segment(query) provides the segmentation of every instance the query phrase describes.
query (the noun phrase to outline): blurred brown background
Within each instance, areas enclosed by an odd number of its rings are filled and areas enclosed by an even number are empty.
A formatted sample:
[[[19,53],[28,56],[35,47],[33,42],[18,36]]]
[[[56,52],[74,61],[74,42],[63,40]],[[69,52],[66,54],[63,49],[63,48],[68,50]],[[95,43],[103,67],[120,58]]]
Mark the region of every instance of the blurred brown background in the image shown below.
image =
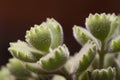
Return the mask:
[[[73,53],[74,52],[79,51],[80,47],[74,39],[72,33],[72,29],[73,25],[80,25],[84,27],[85,18],[87,17],[89,13],[96,13],[94,12],[103,13],[101,12],[111,13],[116,12],[114,13],[119,14],[120,12],[120,0],[0,0],[0,65],[1,65],[5,64],[8,60],[9,57],[12,57],[8,51],[7,50],[8,46],[9,48],[9,42],[17,41],[17,39],[21,39],[24,40],[25,31],[35,24],[39,24],[43,21],[45,21],[47,17],[52,17],[56,19],[62,25],[64,30],[65,42],[69,48],[71,52],[72,55]]]

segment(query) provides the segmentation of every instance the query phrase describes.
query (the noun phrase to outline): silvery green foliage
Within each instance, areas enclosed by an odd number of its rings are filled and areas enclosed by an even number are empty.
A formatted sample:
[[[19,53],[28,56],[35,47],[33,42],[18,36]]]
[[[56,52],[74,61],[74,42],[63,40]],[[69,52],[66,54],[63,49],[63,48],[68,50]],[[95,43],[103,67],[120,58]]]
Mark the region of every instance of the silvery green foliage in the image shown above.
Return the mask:
[[[7,70],[9,69],[5,67],[1,67],[0,74],[0,80],[15,80],[15,77],[13,77],[9,70]]]
[[[12,42],[10,43],[10,47],[8,49],[13,56],[13,58],[9,60],[9,63],[5,66],[7,67],[2,67],[0,73],[0,80],[120,80],[120,18],[114,14],[104,14],[106,13],[99,14],[95,13],[97,14],[90,14],[86,20],[85,24],[86,28],[81,27],[76,25],[73,28],[73,35],[76,40],[82,47],[80,51],[76,52],[75,53],[74,55],[70,55],[70,53],[67,46],[63,43],[63,31],[61,26],[56,20],[52,18],[50,19],[48,18],[46,22],[41,23],[40,25],[36,25],[29,30],[26,31],[25,40],[25,41],[18,40],[17,42]]]

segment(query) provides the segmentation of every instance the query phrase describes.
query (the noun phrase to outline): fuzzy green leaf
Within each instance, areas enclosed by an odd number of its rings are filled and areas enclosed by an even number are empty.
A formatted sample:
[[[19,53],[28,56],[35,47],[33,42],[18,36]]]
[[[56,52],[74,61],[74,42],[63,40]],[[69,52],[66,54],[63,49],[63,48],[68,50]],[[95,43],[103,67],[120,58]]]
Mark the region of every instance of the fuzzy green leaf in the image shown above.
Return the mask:
[[[48,74],[48,72],[44,71],[39,64],[35,63],[24,63],[25,68],[30,71],[38,74]]]
[[[42,25],[36,25],[30,29],[30,30],[26,32],[26,36],[25,37],[27,42],[29,43],[34,47],[39,50],[44,52],[48,52],[50,47],[51,41],[51,37],[50,32],[47,26],[40,24]]]
[[[69,55],[69,53],[68,49],[64,44],[63,46],[59,46],[59,47],[53,50],[51,50],[51,52],[45,56],[41,58],[38,62],[39,65],[40,63],[40,65],[44,70],[49,71],[54,71],[58,69],[64,65],[68,59]]]
[[[99,54],[96,54],[96,55],[92,64],[92,68],[95,69],[99,68]]]
[[[110,52],[116,52],[120,51],[120,36],[118,37],[117,37],[111,41],[110,48]]]
[[[25,42],[23,41],[18,40],[17,42],[10,43],[10,46],[8,50],[12,53],[13,56],[23,61],[30,62],[35,62],[39,60],[45,53],[43,53],[33,48]]]
[[[83,47],[80,51],[80,52],[75,54],[74,56],[69,59],[65,65],[65,68],[68,73],[71,74],[77,73],[77,74],[81,73],[89,67],[89,66],[92,62],[95,56],[96,52],[96,46],[93,41],[88,41]]]
[[[95,57],[96,51],[96,46],[94,42],[88,41],[86,44],[81,50],[78,54],[77,53],[75,58],[79,60],[76,60],[79,62],[79,66],[77,72],[77,73],[81,73],[83,71],[87,69],[92,62]]]
[[[39,50],[46,52],[49,52],[49,48],[51,47],[53,49],[57,47],[63,43],[63,31],[61,26],[57,21],[52,18],[50,19],[48,18],[46,22],[44,22],[40,25],[36,25],[30,29],[30,30],[26,32],[26,36],[24,37],[26,37],[26,41],[31,44],[31,45]]]
[[[108,67],[110,68],[104,69],[99,70],[97,69],[92,72],[90,77],[94,80],[117,80],[115,79],[116,75],[116,71],[115,68],[114,68]]]
[[[86,18],[86,26],[89,31],[97,38],[102,41],[105,40],[106,37],[108,36],[110,29],[111,22],[109,18],[105,13],[101,14],[97,14],[97,13],[94,15],[90,14],[88,18]]]
[[[84,72],[81,76],[80,74],[79,80],[119,80],[117,79],[116,78],[116,72],[115,68],[108,67],[107,69],[96,69],[92,71],[88,71]]]
[[[51,42],[51,48],[53,48],[53,49],[57,47],[63,43],[63,31],[61,26],[56,20],[52,18],[50,19],[48,18],[46,22],[47,23],[42,23],[44,24],[50,29],[51,39],[52,39]]]
[[[100,49],[101,46],[100,41],[95,38],[90,32],[83,28],[79,26],[76,26],[76,24],[73,28],[73,34],[75,38],[79,44],[84,45],[90,40],[95,42],[98,49]]]
[[[120,18],[113,13],[114,14],[109,14],[107,15],[111,22],[110,33],[109,31],[108,38],[112,37],[116,35],[116,32],[119,33],[119,31],[116,31],[119,29],[120,25]]]
[[[81,27],[75,25],[73,28],[73,34],[75,38],[79,44],[84,45],[86,43],[87,43],[88,40],[92,40],[92,36],[91,33],[90,33],[85,29]]]

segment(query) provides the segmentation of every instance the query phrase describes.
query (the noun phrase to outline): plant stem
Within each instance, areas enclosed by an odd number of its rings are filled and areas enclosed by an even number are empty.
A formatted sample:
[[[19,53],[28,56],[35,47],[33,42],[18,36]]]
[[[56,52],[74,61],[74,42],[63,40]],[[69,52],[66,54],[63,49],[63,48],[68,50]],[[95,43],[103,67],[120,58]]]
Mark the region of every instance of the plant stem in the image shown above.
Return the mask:
[[[100,69],[103,68],[104,64],[104,60],[105,52],[104,47],[105,43],[106,42],[102,41],[101,51],[99,51],[99,67]]]

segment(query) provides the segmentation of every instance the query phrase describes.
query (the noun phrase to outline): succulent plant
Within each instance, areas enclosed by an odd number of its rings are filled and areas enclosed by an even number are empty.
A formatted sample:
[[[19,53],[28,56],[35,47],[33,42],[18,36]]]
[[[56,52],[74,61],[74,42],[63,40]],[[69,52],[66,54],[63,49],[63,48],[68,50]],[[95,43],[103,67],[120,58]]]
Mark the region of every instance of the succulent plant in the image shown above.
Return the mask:
[[[107,14],[103,13],[101,14],[95,13],[97,14],[90,14],[86,20],[85,24],[86,28],[86,29],[82,27],[75,25],[73,28],[73,35],[76,40],[82,47],[80,51],[76,52],[75,53],[74,55],[70,55],[70,53],[68,47],[64,44],[63,39],[63,32],[62,27],[56,20],[52,18],[50,19],[48,18],[46,22],[44,22],[39,25],[34,25],[31,29],[26,31],[25,40],[25,41],[18,40],[17,42],[12,42],[10,43],[10,47],[8,48],[9,52],[14,56],[10,59],[6,66],[2,67],[0,73],[0,80],[120,80],[120,20],[119,16],[118,16],[114,14]]]

